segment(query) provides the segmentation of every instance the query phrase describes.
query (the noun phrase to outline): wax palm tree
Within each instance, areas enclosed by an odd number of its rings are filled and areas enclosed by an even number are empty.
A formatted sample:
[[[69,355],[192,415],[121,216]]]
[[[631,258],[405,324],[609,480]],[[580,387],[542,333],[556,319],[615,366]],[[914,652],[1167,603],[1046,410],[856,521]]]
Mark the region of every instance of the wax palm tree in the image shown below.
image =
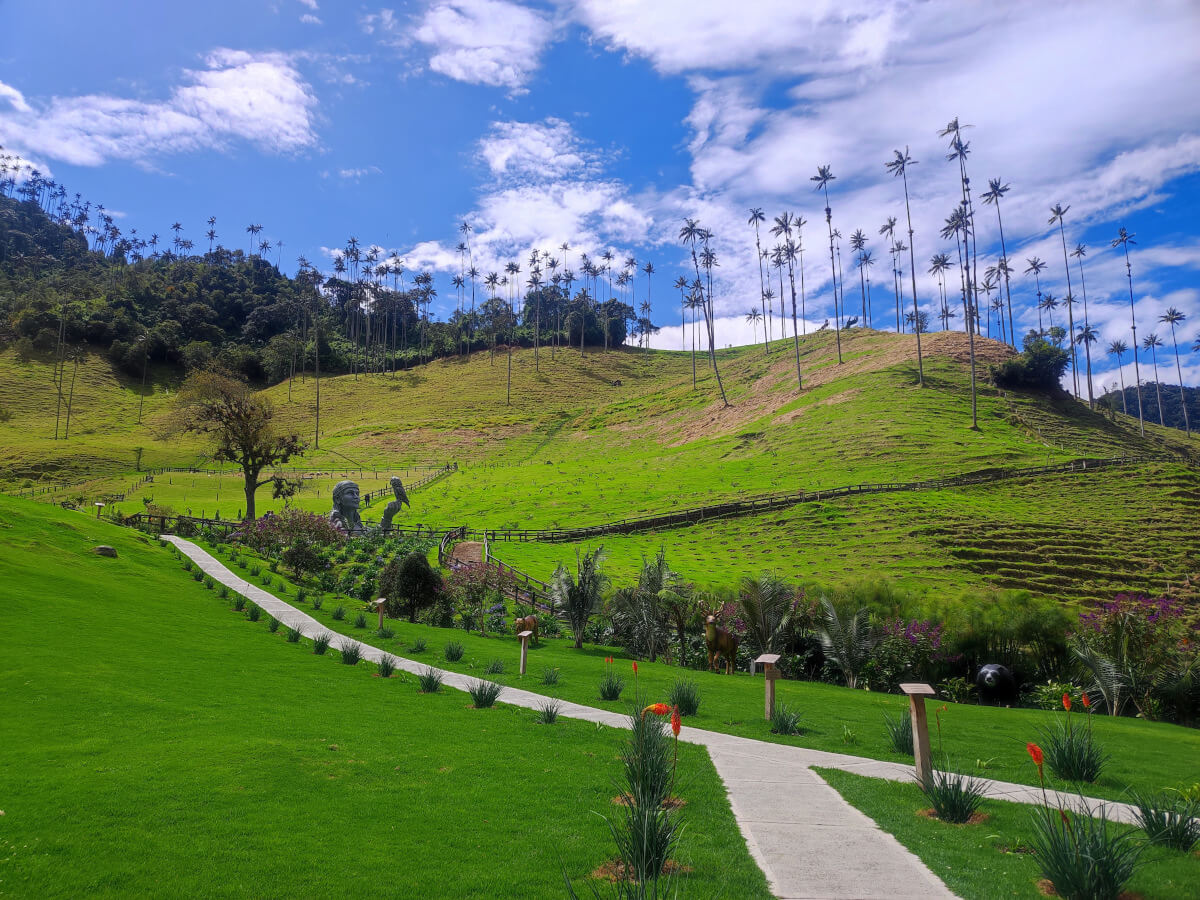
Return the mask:
[[[752,325],[755,344],[757,341],[757,328],[758,324],[763,318],[760,311],[753,308],[746,313],[745,320]]]
[[[1161,386],[1159,380],[1159,375],[1157,370],[1156,353],[1157,348],[1163,347],[1163,343],[1156,333],[1152,332],[1143,339],[1142,347],[1151,351],[1155,383],[1156,397],[1160,422],[1160,426],[1165,427],[1164,417],[1161,399]]]
[[[1123,376],[1123,355],[1128,351],[1128,347],[1124,341],[1120,340],[1114,340],[1109,345],[1107,349],[1108,354],[1117,357],[1120,380],[1123,409],[1124,414],[1128,415],[1128,407],[1125,392],[1125,386]]]
[[[895,176],[899,175],[903,182],[906,206],[908,241],[914,322],[920,326],[919,306],[916,289],[915,266],[915,255],[909,196],[906,173],[907,167],[917,163],[909,155],[907,145],[904,151],[894,150],[894,159],[885,164],[885,168]],[[923,361],[921,343],[921,328],[916,326],[919,384],[923,387]]]
[[[961,191],[965,222],[965,237],[969,240],[966,257],[969,268],[966,286],[969,305],[975,314],[975,323],[973,327],[977,327],[978,316],[976,288],[979,283],[978,274],[978,262],[976,230],[974,226],[974,212],[970,186],[970,180],[967,174],[966,163],[970,151],[968,142],[962,141],[962,130],[973,126],[961,125],[956,117],[947,124],[938,134],[942,137],[950,137],[950,152],[946,157],[947,161],[957,162],[959,167]]]
[[[851,236],[850,245],[856,254],[856,261],[860,274],[860,294],[862,323],[866,325],[868,321],[866,301],[865,280],[862,263],[862,254],[866,245],[866,235],[861,229],[857,229]]]
[[[686,318],[687,300],[687,296],[685,292],[688,283],[685,277],[680,274],[673,284],[674,289],[679,290],[681,299],[681,350],[686,351],[687,347],[687,323]]]
[[[1124,227],[1119,227],[1118,236],[1112,240],[1111,244],[1114,248],[1120,245],[1124,248],[1130,303],[1133,360],[1135,367],[1136,392],[1138,403],[1139,433],[1144,437],[1144,422],[1138,354],[1138,346],[1131,269],[1128,247],[1130,243],[1137,244],[1133,239],[1134,235],[1128,233]]]
[[[1046,268],[1046,264],[1037,257],[1035,256],[1026,260],[1028,267],[1024,270],[1026,275],[1033,274],[1035,278],[1036,289],[1037,293],[1037,306],[1039,318],[1039,332],[1044,334],[1044,330],[1041,312],[1043,308],[1042,303],[1042,293],[1040,287],[1040,273]]]
[[[1051,294],[1048,291],[1043,297],[1039,304],[1039,323],[1041,320],[1040,311],[1045,310],[1048,314],[1050,325],[1050,329],[1054,329],[1053,312],[1060,305],[1060,301]]]
[[[1099,339],[1099,333],[1087,323],[1080,326],[1074,342],[1084,344],[1087,370],[1087,383],[1089,398],[1089,408],[1094,410],[1094,400],[1090,352],[1090,346]]]
[[[703,302],[700,284],[698,279],[689,286],[690,291],[685,302],[686,308],[692,311],[692,346],[691,355],[693,382],[693,389],[697,388],[697,370],[696,359],[697,341],[696,337],[698,316],[698,312],[703,306]]]
[[[865,273],[866,291],[867,320],[868,326],[873,328],[873,313],[871,293],[871,285],[869,272],[871,267],[875,264],[872,250],[867,249],[862,252],[859,261],[860,272]]]
[[[831,276],[833,281],[834,303],[835,308],[834,312],[835,332],[839,365],[843,363],[840,339],[840,311],[838,291],[837,272],[835,260],[834,238],[831,208],[828,193],[828,183],[837,177],[832,174],[830,165],[818,166],[817,175],[810,177],[810,181],[816,182],[815,190],[822,190],[826,200],[825,215],[829,232],[830,243]]]
[[[701,283],[700,298],[705,317],[708,334],[710,361],[716,376],[723,406],[729,406],[724,390],[715,355],[715,336],[711,317],[713,313],[711,309],[711,292],[706,303]],[[700,282],[699,265],[699,259],[696,250],[696,243],[707,234],[694,219],[686,218],[678,236],[681,243],[690,245],[697,281]],[[711,279],[711,264],[707,268]]]
[[[756,257],[760,274],[760,295],[763,307],[762,314],[766,316],[766,300],[764,295],[767,287],[766,283],[760,239],[760,224],[766,221],[765,214],[761,208],[751,208],[749,212],[748,224],[754,228],[755,238]],[[764,342],[765,350],[769,353],[768,336],[764,328]]]
[[[888,247],[892,260],[893,289],[895,302],[896,320],[896,330],[898,334],[901,330],[900,304],[898,286],[898,268],[896,260],[896,245],[894,239],[894,233],[897,220],[889,215],[879,230],[879,235],[887,239]]]
[[[955,238],[959,260],[959,265],[961,274],[964,312],[964,316],[968,322],[969,349],[971,372],[972,410],[972,430],[978,430],[977,417],[976,369],[974,339],[975,329],[970,323],[974,316],[970,299],[970,285],[969,255],[963,249],[968,246],[969,214],[966,204],[962,202],[946,220],[941,236],[945,239]]]
[[[1016,334],[1013,321],[1011,293],[1009,281],[1009,274],[1011,270],[1007,264],[1007,252],[1000,208],[1000,201],[1005,193],[1010,190],[1010,186],[1002,183],[1001,178],[989,179],[989,189],[981,195],[981,199],[987,204],[994,205],[996,209],[1001,241],[1004,283],[1008,309],[1009,333],[1012,340],[1012,347],[1016,348]]]
[[[778,248],[777,260],[781,270],[781,316],[782,314],[782,264],[787,263],[791,298],[794,345],[798,383],[802,388],[802,382],[797,325],[797,311],[794,269],[797,258],[797,245],[791,238],[793,227],[798,227],[800,220],[793,217],[789,211],[785,211],[775,218],[771,231],[774,236],[783,238],[783,242]]]
[[[652,262],[648,261],[642,267],[642,272],[646,275],[647,283],[647,290],[644,314],[647,319],[651,316],[652,309],[651,282],[652,276],[655,272],[655,268]],[[648,350],[649,337],[647,334],[646,345]]]
[[[1183,412],[1186,433],[1190,438],[1190,422],[1187,409],[1187,400],[1183,385],[1176,331],[1176,326],[1186,321],[1186,315],[1174,307],[1170,307],[1166,312],[1160,315],[1159,320],[1169,325],[1171,333],[1181,394],[1181,404]]]
[[[1051,215],[1048,221],[1050,225],[1058,224],[1060,228],[1060,235],[1062,246],[1065,272],[1067,277],[1068,293],[1065,299],[1068,315],[1068,332],[1074,335],[1073,306],[1074,302],[1067,247],[1065,237],[1065,216],[1070,207],[1064,207],[1059,203],[1050,208]],[[1079,397],[1079,387],[1077,371],[1077,355],[1075,349],[1075,342],[1072,340],[1072,371],[1074,392],[1075,396]]]
[[[248,234],[250,234],[250,251],[249,255],[253,255],[254,239],[261,231],[263,227],[261,224],[250,224],[245,229]]]

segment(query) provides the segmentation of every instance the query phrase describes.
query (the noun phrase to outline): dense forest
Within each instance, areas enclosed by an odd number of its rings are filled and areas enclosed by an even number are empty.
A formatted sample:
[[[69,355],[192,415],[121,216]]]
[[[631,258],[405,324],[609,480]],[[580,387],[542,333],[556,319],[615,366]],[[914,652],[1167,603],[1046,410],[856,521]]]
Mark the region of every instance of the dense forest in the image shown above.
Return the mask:
[[[210,219],[206,251],[197,253],[176,222],[168,245],[155,234],[143,239],[134,228],[124,235],[106,212],[37,177],[21,185],[0,185],[0,334],[24,352],[55,353],[60,360],[84,344],[100,350],[131,375],[140,375],[149,361],[194,369],[215,362],[254,381],[273,383],[319,366],[322,373],[388,372],[436,357],[516,345],[572,348],[613,347],[653,328],[647,319],[638,319],[632,306],[615,298],[599,304],[593,299],[606,286],[600,278],[585,274],[583,288],[571,295],[573,276],[565,270],[542,282],[540,260],[530,259],[528,282],[490,275],[469,285],[456,278],[457,307],[444,322],[430,314],[436,291],[429,273],[408,275],[377,248],[361,248],[353,237],[335,260],[330,278],[301,257],[294,278],[281,272],[278,248],[266,241],[254,244],[261,226],[249,225],[249,249],[229,249],[218,242],[214,219]]]
[[[1182,396],[1186,398],[1187,414],[1186,422],[1179,385],[1162,382],[1146,382],[1141,387],[1141,400],[1144,417],[1147,421],[1183,430],[1188,424],[1194,431],[1200,423],[1200,388],[1184,386]],[[1098,402],[1109,409],[1136,416],[1138,399],[1137,389],[1131,385],[1121,390],[1113,390],[1104,394]]]

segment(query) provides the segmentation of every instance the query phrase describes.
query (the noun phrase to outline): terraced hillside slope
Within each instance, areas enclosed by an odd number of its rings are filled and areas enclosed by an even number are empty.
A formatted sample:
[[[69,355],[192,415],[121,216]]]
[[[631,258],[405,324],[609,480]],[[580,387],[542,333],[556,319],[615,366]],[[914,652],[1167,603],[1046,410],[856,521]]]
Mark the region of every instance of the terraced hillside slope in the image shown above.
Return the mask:
[[[885,575],[920,588],[1019,587],[1070,599],[1097,599],[1123,588],[1158,590],[1183,585],[1200,567],[1195,529],[1197,444],[1176,431],[1148,426],[1142,438],[1134,420],[1096,411],[1068,398],[998,391],[984,377],[986,366],[1011,352],[1001,344],[979,339],[979,428],[971,429],[967,337],[954,332],[926,335],[925,387],[917,386],[912,337],[856,330],[843,336],[843,363],[838,365],[831,333],[811,334],[802,343],[803,390],[797,389],[794,358],[786,344],[723,351],[718,358],[731,405],[722,407],[706,362],[698,356],[695,389],[690,353],[552,350],[514,352],[511,405],[506,404],[506,355],[442,360],[402,373],[321,380],[321,438],[300,466],[329,472],[329,482],[313,482],[295,501],[308,509],[326,509],[331,480],[352,469],[368,491],[394,471],[456,459],[461,470],[416,494],[407,522],[489,529],[565,528],[659,513],[770,492],[814,490],[848,484],[935,478],[988,469],[1047,465],[1087,457],[1137,456],[1151,460],[1141,466],[944,491],[840,499],[660,533],[605,539],[615,574],[628,574],[643,554],[665,543],[677,570],[714,587],[766,569],[801,577],[838,580]],[[96,398],[87,456],[118,467],[138,444],[150,460],[199,460],[199,446],[168,446],[154,438],[152,413],[138,429],[125,412],[138,387],[116,381],[112,403]],[[131,492],[128,473],[87,487],[128,494],[118,509],[134,513],[144,497],[176,508],[235,517],[242,507],[235,478],[182,477],[185,498],[172,476]],[[20,411],[0,453],[10,475],[42,458],[67,459],[64,444],[42,436],[53,427],[53,391]],[[317,387],[311,378],[269,389],[282,421],[302,434],[313,431]],[[545,578],[559,560],[575,557],[570,545],[495,544],[493,553]],[[159,410],[170,400],[159,391],[146,404]],[[120,424],[104,417],[105,406],[122,410]],[[5,354],[5,367],[21,365]]]

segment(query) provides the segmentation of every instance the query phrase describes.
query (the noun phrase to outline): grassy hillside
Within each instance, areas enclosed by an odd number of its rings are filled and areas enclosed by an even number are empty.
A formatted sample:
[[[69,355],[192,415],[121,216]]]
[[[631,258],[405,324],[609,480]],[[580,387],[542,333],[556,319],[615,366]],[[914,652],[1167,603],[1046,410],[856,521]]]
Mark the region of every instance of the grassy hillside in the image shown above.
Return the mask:
[[[46,505],[0,498],[0,578],[6,586],[0,621],[8,649],[0,677],[0,798],[0,893],[15,896],[368,896],[384,885],[403,885],[412,896],[499,897],[561,896],[564,870],[577,884],[615,852],[604,823],[597,815],[611,810],[621,733],[578,721],[538,726],[531,711],[502,706],[476,711],[462,692],[419,695],[411,678],[379,680],[370,665],[344,666],[333,651],[324,658],[247,618],[187,575],[168,552],[143,535]],[[769,897],[732,818],[720,781],[702,748],[679,748],[689,824],[680,861],[691,867],[684,889],[699,896]],[[115,546],[120,558],[108,559],[90,552],[99,543]]]
[[[980,377],[978,430],[971,430],[966,337],[953,332],[927,335],[926,387],[917,387],[911,337],[855,330],[843,338],[844,363],[838,366],[830,333],[809,336],[802,345],[803,390],[797,390],[791,348],[778,342],[766,358],[759,346],[723,351],[719,359],[731,406],[722,408],[705,359],[697,357],[698,387],[693,390],[691,354],[631,350],[541,353],[537,372],[532,350],[513,353],[512,405],[505,404],[507,360],[503,354],[444,359],[397,375],[327,378],[321,384],[321,444],[297,464],[330,475],[307,483],[295,502],[311,510],[326,510],[331,483],[351,472],[367,491],[406,467],[457,460],[461,471],[416,495],[404,521],[489,528],[571,527],[669,511],[762,492],[808,490],[869,481],[902,481],[997,467],[1044,465],[1086,456],[1147,455],[1175,461],[1200,449],[1175,430],[1148,426],[1142,439],[1133,419],[1094,412],[1076,401],[997,390]],[[627,575],[642,554],[666,542],[677,568],[703,584],[725,584],[765,569],[835,580],[879,573],[916,587],[1015,586],[1070,599],[1096,599],[1129,587],[1155,591],[1200,569],[1194,518],[1198,488],[1193,472],[1175,463],[947,492],[852,499],[608,542],[614,572]],[[166,445],[154,438],[154,420],[170,399],[171,383],[155,383],[141,428],[135,425],[138,389],[95,358],[81,368],[78,384],[85,384],[70,442],[53,441],[55,391],[45,363],[20,361],[0,353],[0,374],[16,373],[23,381],[0,400],[14,415],[0,442],[0,470],[10,477],[52,467],[66,474],[121,472],[69,493],[123,493],[134,484],[132,448],[142,446],[148,464],[186,464],[203,458],[199,442]],[[131,492],[120,510],[138,511],[144,496],[184,513],[235,516],[244,508],[239,479],[172,475]],[[311,378],[269,389],[283,423],[307,436],[315,418],[315,383]],[[497,554],[544,577],[573,547],[501,545]],[[981,371],[1010,352],[1002,345],[977,341]],[[259,510],[278,506],[262,491]]]

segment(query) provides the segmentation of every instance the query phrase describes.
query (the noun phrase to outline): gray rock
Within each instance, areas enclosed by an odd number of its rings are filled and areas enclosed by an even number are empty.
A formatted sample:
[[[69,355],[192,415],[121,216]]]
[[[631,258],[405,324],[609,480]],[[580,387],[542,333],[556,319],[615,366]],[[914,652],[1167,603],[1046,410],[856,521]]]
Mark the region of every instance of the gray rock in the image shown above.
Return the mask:
[[[116,558],[118,555],[117,551],[112,546],[104,545],[100,545],[93,548],[93,552],[98,555],[112,558]]]

